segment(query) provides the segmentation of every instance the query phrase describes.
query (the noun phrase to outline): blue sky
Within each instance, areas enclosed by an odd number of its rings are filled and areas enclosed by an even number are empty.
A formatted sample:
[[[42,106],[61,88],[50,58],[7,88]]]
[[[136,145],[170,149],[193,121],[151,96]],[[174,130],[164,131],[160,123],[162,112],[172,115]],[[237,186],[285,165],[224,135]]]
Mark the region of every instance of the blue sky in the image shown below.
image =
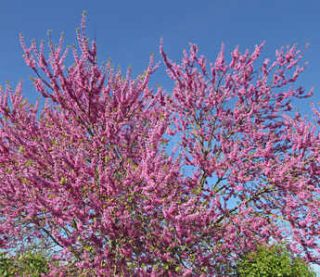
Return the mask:
[[[37,95],[31,88],[29,78],[32,72],[25,66],[21,56],[21,51],[18,40],[18,33],[24,33],[26,40],[46,38],[47,30],[53,30],[53,35],[57,36],[64,30],[67,44],[73,43],[75,38],[74,34],[80,20],[80,16],[83,10],[88,11],[88,32],[90,36],[97,38],[101,61],[111,58],[115,65],[120,65],[123,69],[132,65],[134,72],[138,73],[143,70],[147,63],[150,53],[156,53],[156,59],[160,60],[158,53],[159,40],[163,36],[167,53],[174,59],[178,59],[183,48],[188,47],[188,42],[194,42],[198,44],[202,52],[211,58],[215,58],[221,42],[225,42],[227,51],[238,45],[243,49],[248,47],[252,48],[257,42],[266,41],[265,56],[273,55],[275,49],[281,46],[296,43],[303,49],[306,43],[311,45],[305,53],[305,59],[309,61],[309,65],[300,83],[308,88],[314,85],[316,93],[312,100],[316,102],[320,100],[320,34],[319,30],[320,22],[320,1],[276,0],[263,1],[253,0],[226,0],[222,1],[210,0],[203,1],[175,0],[149,1],[143,0],[130,1],[74,0],[36,1],[15,0],[15,1],[0,1],[0,84],[10,81],[14,85],[19,79],[24,81],[24,94],[33,101]],[[159,73],[154,77],[154,82],[161,83],[166,87],[170,83]],[[298,106],[302,112],[308,112],[307,100]]]

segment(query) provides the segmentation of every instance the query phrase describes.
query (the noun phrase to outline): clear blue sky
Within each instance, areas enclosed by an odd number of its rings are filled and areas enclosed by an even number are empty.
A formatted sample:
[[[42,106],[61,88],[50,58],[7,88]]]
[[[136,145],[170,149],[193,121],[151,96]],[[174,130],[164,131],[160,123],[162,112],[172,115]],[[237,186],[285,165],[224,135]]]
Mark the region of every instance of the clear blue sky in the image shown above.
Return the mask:
[[[316,95],[312,101],[320,101],[320,1],[315,1],[284,0],[280,1],[272,0],[265,1],[261,0],[209,0],[205,1],[173,0],[150,1],[129,0],[125,1],[93,0],[89,1],[77,0],[57,0],[53,1],[15,0],[15,1],[0,1],[0,84],[10,81],[14,85],[19,79],[24,81],[25,95],[31,99],[35,99],[35,92],[31,90],[29,78],[32,74],[25,65],[21,57],[21,51],[18,40],[18,32],[23,33],[28,41],[33,38],[40,39],[45,38],[48,30],[53,30],[53,34],[58,36],[63,30],[66,35],[66,43],[74,43],[74,32],[79,23],[80,17],[83,10],[88,11],[88,31],[90,36],[97,38],[101,60],[105,60],[110,57],[115,64],[125,68],[129,65],[133,66],[134,72],[141,72],[147,63],[150,53],[155,53],[157,60],[161,60],[158,54],[159,39],[163,36],[168,54],[175,59],[179,58],[182,49],[188,46],[189,41],[197,43],[203,53],[214,59],[223,40],[228,50],[239,44],[241,48],[252,47],[263,40],[267,41],[265,55],[272,55],[275,49],[281,46],[296,43],[303,48],[306,43],[310,43],[310,48],[306,52],[305,59],[309,61],[309,65],[300,82],[307,87],[316,86]],[[301,111],[307,111],[307,104],[300,105]],[[157,82],[165,82],[160,75],[155,78]]]

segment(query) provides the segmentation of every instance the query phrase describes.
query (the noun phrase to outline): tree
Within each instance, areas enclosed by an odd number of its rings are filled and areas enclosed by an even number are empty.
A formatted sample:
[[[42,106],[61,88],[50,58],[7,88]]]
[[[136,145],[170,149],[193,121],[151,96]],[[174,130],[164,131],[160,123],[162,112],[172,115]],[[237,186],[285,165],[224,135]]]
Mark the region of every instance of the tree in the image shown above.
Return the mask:
[[[42,253],[26,252],[25,253],[18,255],[14,257],[9,257],[3,254],[0,254],[0,272],[1,276],[7,277],[12,276],[29,276],[36,277],[41,276],[42,273],[47,273],[48,269],[48,261]]]
[[[62,37],[56,46],[50,39],[48,58],[43,43],[26,46],[22,36],[21,41],[26,63],[34,72],[34,87],[47,99],[43,107],[28,103],[21,93],[21,84],[14,90],[8,87],[1,92],[0,111],[0,178],[1,244],[4,249],[17,249],[22,243],[43,241],[50,243],[57,259],[99,275],[157,275],[165,274],[190,276],[194,275],[221,274],[235,265],[239,257],[264,243],[290,241],[289,250],[309,262],[320,263],[319,254],[320,213],[319,208],[320,139],[316,124],[290,112],[292,99],[308,97],[312,94],[295,84],[303,69],[301,52],[294,47],[279,49],[274,60],[259,60],[263,45],[257,45],[253,52],[236,50],[231,52],[231,62],[226,61],[223,46],[214,62],[210,63],[198,53],[198,48],[192,44],[189,51],[185,51],[181,63],[174,63],[168,58],[161,44],[160,51],[169,76],[175,82],[172,92],[152,88],[149,83],[150,77],[157,67],[152,58],[145,72],[136,78],[128,71],[126,75],[114,70],[110,64],[98,65],[96,42],[90,43],[85,33],[85,18],[77,34],[78,47],[64,48]],[[72,52],[73,63],[67,67],[68,50]],[[320,113],[314,109],[317,118]]]
[[[237,269],[239,276],[266,276],[264,277],[273,276],[279,276],[281,277],[285,276],[289,277],[300,276],[315,276],[315,273],[306,265],[304,261],[298,258],[291,257],[290,253],[280,246],[259,246],[257,250],[258,251],[247,253],[238,264]]]

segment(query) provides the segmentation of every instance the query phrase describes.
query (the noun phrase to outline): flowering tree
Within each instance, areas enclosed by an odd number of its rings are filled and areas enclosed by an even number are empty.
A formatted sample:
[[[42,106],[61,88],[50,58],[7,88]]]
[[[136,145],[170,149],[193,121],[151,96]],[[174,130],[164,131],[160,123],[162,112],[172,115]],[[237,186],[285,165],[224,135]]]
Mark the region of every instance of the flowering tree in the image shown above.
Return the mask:
[[[241,53],[237,47],[231,54],[231,62],[226,61],[223,47],[213,63],[200,56],[196,45],[191,45],[189,52],[185,51],[181,63],[174,63],[169,59],[161,46],[160,51],[169,76],[174,82],[173,92],[167,93],[161,89],[153,90],[149,84],[150,77],[156,68],[152,60],[144,73],[133,79],[129,72],[124,76],[109,64],[100,66],[97,61],[96,42],[90,43],[85,34],[84,21],[77,35],[78,47],[64,50],[62,38],[57,45],[50,41],[48,58],[45,53],[44,44],[27,46],[21,36],[25,62],[34,72],[34,87],[47,99],[42,109],[29,103],[21,96],[21,84],[14,90],[8,87],[0,94],[0,243],[4,249],[17,248],[24,243],[44,241],[56,251],[56,257],[99,275],[124,275],[159,276],[163,274],[190,276],[224,274],[242,254],[255,249],[258,244],[288,241],[290,250],[307,261],[319,263],[320,207],[320,139],[316,125],[290,112],[292,99],[308,97],[312,94],[294,84],[303,69],[300,52],[294,47],[278,50],[274,60],[259,60],[263,45],[257,45],[253,52]],[[74,60],[70,66],[65,66],[69,49]],[[52,268],[53,275],[59,270]],[[314,109],[316,118],[320,113]]]

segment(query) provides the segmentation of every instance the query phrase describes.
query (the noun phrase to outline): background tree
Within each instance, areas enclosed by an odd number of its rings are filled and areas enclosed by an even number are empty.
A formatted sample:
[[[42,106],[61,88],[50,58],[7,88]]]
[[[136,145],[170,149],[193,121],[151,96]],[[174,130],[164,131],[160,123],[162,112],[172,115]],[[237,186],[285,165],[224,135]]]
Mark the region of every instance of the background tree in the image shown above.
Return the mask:
[[[299,276],[316,276],[314,272],[311,271],[303,260],[291,256],[286,249],[281,246],[277,246],[259,246],[257,251],[248,253],[241,259],[237,266],[237,271],[239,276],[262,276],[266,277],[271,276],[286,276],[290,277]]]
[[[124,76],[109,64],[100,66],[97,60],[97,50],[95,42],[90,43],[85,34],[85,18],[77,35],[78,48],[63,48],[63,39],[56,45],[50,40],[48,57],[46,57],[43,43],[27,46],[21,36],[25,62],[35,73],[34,86],[47,99],[43,108],[28,103],[21,95],[21,84],[14,90],[8,87],[0,93],[0,176],[1,246],[7,249],[16,249],[22,241],[49,241],[56,254],[55,258],[102,275],[124,274],[157,275],[168,273],[188,276],[192,275],[225,274],[226,265],[234,266],[241,255],[255,249],[257,245],[274,241],[291,240],[290,250],[309,262],[320,263],[319,256],[319,135],[314,124],[290,112],[292,99],[307,97],[312,94],[294,84],[303,69],[300,52],[294,47],[277,50],[275,60],[266,59],[259,62],[262,45],[243,53],[237,48],[231,53],[231,62],[226,61],[223,46],[214,63],[208,63],[194,44],[184,53],[181,63],[171,62],[161,46],[161,53],[169,76],[175,81],[172,93],[150,87],[149,80],[156,67],[152,58],[145,72],[134,80],[129,72]],[[68,51],[72,52],[73,61],[70,66],[66,66]],[[56,274],[60,269],[51,268],[52,274]]]
[[[22,253],[17,252],[9,254],[0,253],[0,275],[5,277],[18,276],[28,276],[37,277],[49,272],[49,263],[54,261],[50,261],[50,254],[46,253],[43,249],[33,249],[27,250],[25,249]]]

